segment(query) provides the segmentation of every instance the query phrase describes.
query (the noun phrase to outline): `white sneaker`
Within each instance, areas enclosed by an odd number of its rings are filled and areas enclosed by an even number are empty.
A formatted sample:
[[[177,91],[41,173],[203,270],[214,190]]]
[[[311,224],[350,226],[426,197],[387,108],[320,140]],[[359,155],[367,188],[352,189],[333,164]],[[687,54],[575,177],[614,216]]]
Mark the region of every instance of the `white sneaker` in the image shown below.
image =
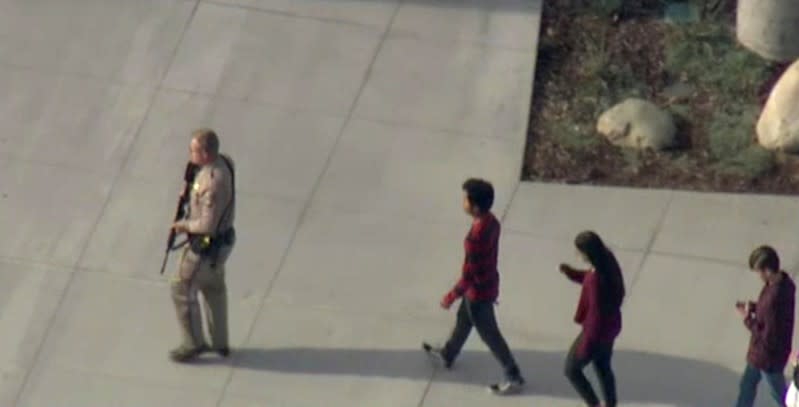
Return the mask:
[[[489,389],[493,394],[498,395],[505,395],[518,394],[523,389],[525,382],[521,377],[514,379],[510,380],[506,380],[500,383],[490,385]]]

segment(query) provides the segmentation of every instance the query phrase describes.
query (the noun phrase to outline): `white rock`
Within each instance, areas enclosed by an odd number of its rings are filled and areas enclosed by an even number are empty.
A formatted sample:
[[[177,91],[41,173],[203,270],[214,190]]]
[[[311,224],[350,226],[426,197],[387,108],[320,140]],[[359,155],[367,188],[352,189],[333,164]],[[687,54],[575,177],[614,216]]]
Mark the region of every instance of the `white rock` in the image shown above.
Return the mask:
[[[756,130],[758,141],[763,147],[772,150],[781,150],[794,153],[799,152],[799,61],[792,64],[780,78],[774,86],[758,121]]]
[[[661,150],[675,144],[676,126],[670,113],[645,100],[635,98],[631,98],[611,108],[600,116],[597,123],[597,131],[604,136],[612,143],[619,146],[641,149],[650,148],[656,150]]]
[[[799,57],[799,9],[799,0],[738,0],[736,31],[739,42],[747,48],[764,58],[779,61],[790,61]]]

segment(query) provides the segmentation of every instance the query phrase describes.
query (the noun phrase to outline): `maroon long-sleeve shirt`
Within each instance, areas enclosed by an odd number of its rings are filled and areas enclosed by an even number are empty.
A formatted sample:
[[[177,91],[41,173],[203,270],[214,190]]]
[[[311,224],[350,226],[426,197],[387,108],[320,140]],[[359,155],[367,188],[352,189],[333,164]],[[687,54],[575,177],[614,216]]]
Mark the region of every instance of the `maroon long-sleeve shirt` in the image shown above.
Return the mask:
[[[751,333],[749,348],[747,354],[747,363],[759,369],[769,371],[782,371],[787,363],[791,350],[794,323],[795,285],[788,274],[782,271],[782,277],[779,282],[767,284],[762,289],[757,302],[748,316],[744,319],[744,323]]]
[[[600,303],[600,297],[599,276],[594,271],[568,270],[564,273],[569,279],[582,285],[581,295],[574,318],[575,322],[582,325],[582,339],[576,351],[579,358],[587,356],[593,346],[602,343],[612,343],[620,333],[622,327],[621,306],[622,298],[614,298],[607,302],[613,306],[603,312]],[[611,294],[619,297],[623,296],[623,291],[615,288]],[[620,273],[620,269],[614,271]]]
[[[499,276],[497,268],[500,232],[501,228],[499,221],[491,212],[483,216],[475,219],[464,241],[465,258],[462,268],[461,276],[452,291],[459,297],[464,296],[471,301],[495,301],[499,293]]]

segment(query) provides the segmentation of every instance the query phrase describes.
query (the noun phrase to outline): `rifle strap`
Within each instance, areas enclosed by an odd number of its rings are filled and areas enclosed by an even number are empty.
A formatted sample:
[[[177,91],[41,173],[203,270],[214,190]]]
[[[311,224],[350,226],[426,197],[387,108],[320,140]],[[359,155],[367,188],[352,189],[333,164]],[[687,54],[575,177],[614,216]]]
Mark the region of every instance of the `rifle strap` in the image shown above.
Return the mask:
[[[221,215],[218,221],[215,234],[219,234],[219,228],[222,222],[229,214],[231,209],[234,204],[235,200],[235,173],[232,165],[224,155],[220,154],[220,157],[223,161],[230,172],[231,176],[231,197],[230,201],[224,211]]]

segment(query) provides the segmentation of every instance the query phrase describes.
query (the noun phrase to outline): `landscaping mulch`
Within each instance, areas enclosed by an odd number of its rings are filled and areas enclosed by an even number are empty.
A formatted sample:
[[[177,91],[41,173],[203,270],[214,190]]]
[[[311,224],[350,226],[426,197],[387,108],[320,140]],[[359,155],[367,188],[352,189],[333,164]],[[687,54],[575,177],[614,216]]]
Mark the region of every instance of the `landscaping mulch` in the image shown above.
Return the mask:
[[[544,0],[544,6],[523,176],[525,180],[688,190],[786,194],[799,192],[799,159],[794,156],[770,153],[756,145],[754,125],[771,88],[787,66],[762,60],[736,43],[734,32],[734,0],[715,16],[694,24],[676,24],[664,21],[663,2],[656,0],[625,1],[623,9],[603,10],[596,6],[599,0]],[[675,117],[678,130],[678,144],[667,152],[635,151],[614,146],[596,132],[596,121],[601,113],[630,96],[649,100],[670,111]]]

